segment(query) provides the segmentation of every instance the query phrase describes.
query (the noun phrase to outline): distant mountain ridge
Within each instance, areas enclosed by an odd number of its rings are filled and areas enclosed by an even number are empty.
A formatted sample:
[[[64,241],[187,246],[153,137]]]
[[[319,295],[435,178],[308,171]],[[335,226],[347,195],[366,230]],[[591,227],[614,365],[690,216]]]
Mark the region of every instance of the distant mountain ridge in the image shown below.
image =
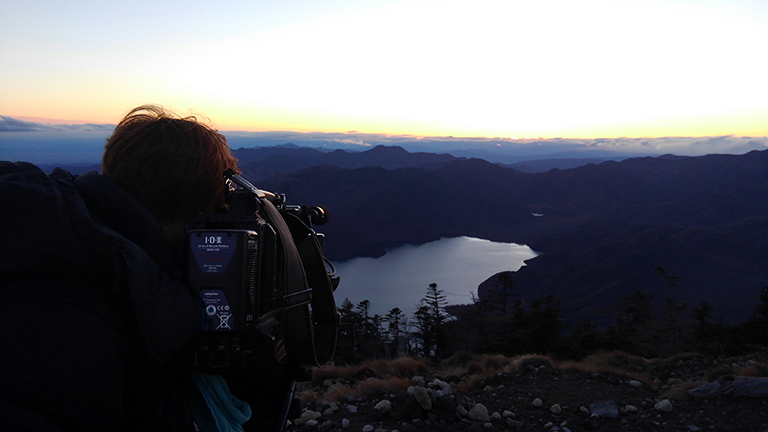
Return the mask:
[[[362,152],[350,152],[343,150],[337,150],[329,152],[311,148],[288,145],[272,147],[250,148],[242,148],[232,151],[239,160],[238,164],[245,176],[254,181],[279,174],[320,165],[332,165],[342,168],[351,169],[367,167],[379,167],[387,169],[393,169],[411,167],[421,167],[448,162],[458,158],[447,154],[421,153],[410,153],[398,146],[377,146]]]
[[[517,296],[527,301],[553,293],[563,301],[564,309],[571,318],[609,321],[622,297],[638,289],[651,293],[656,301],[663,300],[668,290],[654,268],[657,264],[680,278],[675,295],[692,308],[705,299],[716,306],[714,316],[729,323],[750,317],[758,290],[768,283],[768,151],[755,151],[742,155],[640,158],[591,164],[568,170],[553,169],[544,173],[527,174],[481,160],[422,155],[412,158],[401,148],[378,148],[365,163],[349,154],[327,154],[346,167],[334,166],[330,158],[314,157],[323,164],[259,179],[258,187],[287,194],[290,203],[329,206],[333,220],[320,230],[328,234],[327,253],[332,259],[343,260],[358,256],[379,256],[392,247],[408,243],[423,243],[443,237],[466,235],[498,241],[524,243],[543,253],[514,274]],[[378,163],[377,167],[356,167],[366,163]],[[310,163],[295,157],[298,165]]]

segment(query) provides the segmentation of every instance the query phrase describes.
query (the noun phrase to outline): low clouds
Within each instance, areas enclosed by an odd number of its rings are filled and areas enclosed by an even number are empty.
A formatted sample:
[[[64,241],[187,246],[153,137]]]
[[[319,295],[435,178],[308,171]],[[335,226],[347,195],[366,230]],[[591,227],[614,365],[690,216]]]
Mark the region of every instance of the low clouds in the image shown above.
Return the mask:
[[[0,116],[0,132],[23,132],[40,131],[41,129],[39,124],[20,120],[5,116]]]
[[[39,132],[50,131],[73,132],[111,132],[115,127],[115,125],[107,124],[94,124],[90,123],[82,124],[57,124],[30,122],[21,120],[6,116],[0,116],[0,132]]]
[[[449,153],[461,157],[478,157],[494,162],[511,163],[529,160],[560,158],[599,158],[618,159],[669,154],[684,156],[697,156],[714,153],[731,154],[742,154],[754,150],[768,150],[768,137],[738,137],[730,135],[709,137],[609,138],[580,139],[562,138],[462,137],[420,137],[409,135],[368,134],[355,132],[339,133],[303,133],[287,131],[255,132],[223,131],[233,149],[282,145],[290,143],[298,146],[355,151],[363,151],[377,145],[400,146],[411,152]],[[88,143],[92,153],[87,159],[97,160],[103,150],[104,140],[116,126],[108,124],[54,124],[30,122],[0,115],[0,159],[7,159],[13,150],[13,157],[38,159],[45,155],[48,160],[52,157],[54,148],[62,147],[63,143]],[[35,148],[39,154],[29,154]]]

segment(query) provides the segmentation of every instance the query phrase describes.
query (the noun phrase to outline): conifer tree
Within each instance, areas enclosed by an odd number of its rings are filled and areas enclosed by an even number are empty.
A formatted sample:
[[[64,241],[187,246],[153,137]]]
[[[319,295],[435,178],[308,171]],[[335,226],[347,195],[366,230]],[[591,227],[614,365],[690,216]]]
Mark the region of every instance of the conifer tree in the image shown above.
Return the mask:
[[[437,284],[431,283],[427,291],[425,298],[422,298],[418,307],[414,315],[416,331],[415,336],[420,340],[422,347],[422,352],[425,357],[433,357],[441,355],[441,348],[444,343],[444,338],[443,325],[448,319],[448,315],[442,310],[447,303],[446,297],[441,290],[437,288]]]
[[[679,281],[679,277],[670,275],[662,267],[657,265],[655,268],[665,281],[667,286],[668,294],[665,303],[664,314],[668,330],[671,334],[673,354],[677,354],[681,351],[682,339],[682,315],[687,306],[685,303],[681,304],[675,301],[674,296],[674,288]]]
[[[384,321],[388,323],[386,333],[390,356],[397,355],[400,353],[405,329],[405,324],[406,320],[405,316],[399,308],[397,307],[391,309],[384,318]]]

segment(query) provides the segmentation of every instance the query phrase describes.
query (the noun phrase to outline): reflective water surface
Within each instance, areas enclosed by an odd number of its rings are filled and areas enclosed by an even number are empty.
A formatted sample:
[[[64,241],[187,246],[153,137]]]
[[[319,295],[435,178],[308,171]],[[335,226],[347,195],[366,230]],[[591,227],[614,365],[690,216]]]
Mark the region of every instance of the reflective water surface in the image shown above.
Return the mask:
[[[333,263],[342,282],[334,295],[339,306],[346,297],[356,305],[363,300],[371,301],[371,314],[385,315],[391,308],[398,307],[408,316],[412,315],[419,302],[423,298],[430,283],[436,283],[446,297],[449,304],[471,303],[471,292],[476,294],[478,285],[492,275],[502,271],[517,271],[525,261],[538,255],[526,245],[493,242],[481,239],[465,237],[443,239],[418,246],[406,245],[390,251],[380,258],[357,258],[341,263]]]

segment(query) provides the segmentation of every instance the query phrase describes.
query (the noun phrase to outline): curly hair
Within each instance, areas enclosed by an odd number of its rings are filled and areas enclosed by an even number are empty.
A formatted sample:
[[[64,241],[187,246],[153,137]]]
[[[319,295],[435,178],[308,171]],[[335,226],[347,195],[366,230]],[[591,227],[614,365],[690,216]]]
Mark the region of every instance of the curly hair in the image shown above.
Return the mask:
[[[161,223],[186,222],[201,212],[210,212],[224,205],[226,187],[222,173],[229,167],[238,173],[237,160],[232,156],[225,137],[213,128],[201,123],[193,116],[182,118],[158,105],[144,105],[131,110],[121,121],[107,140],[102,161],[102,173],[124,189],[146,207]]]

